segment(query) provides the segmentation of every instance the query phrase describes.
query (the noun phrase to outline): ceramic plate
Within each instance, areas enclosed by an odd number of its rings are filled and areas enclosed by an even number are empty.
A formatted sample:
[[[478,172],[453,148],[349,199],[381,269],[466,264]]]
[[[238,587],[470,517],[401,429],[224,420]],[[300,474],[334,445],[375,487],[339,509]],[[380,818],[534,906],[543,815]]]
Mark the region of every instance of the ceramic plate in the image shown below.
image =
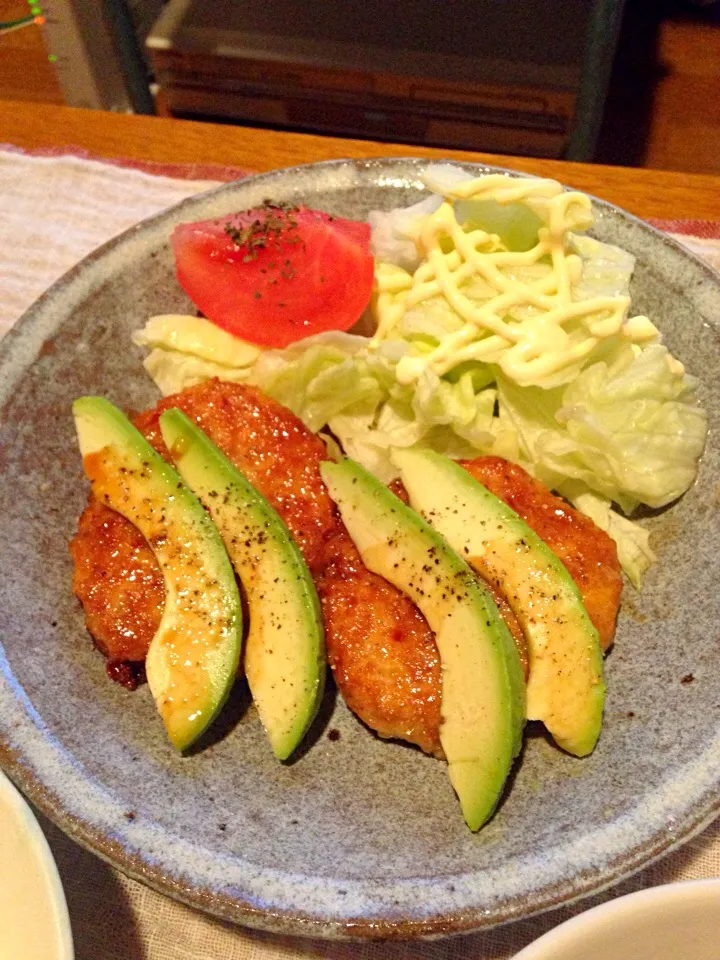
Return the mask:
[[[251,207],[266,199],[307,203],[337,215],[364,218],[371,208],[407,205],[421,197],[423,161],[380,160],[310,165],[229,184],[139,226],[99,250],[51,288],[5,340],[0,368],[1,439],[0,637],[0,759],[10,775],[41,809],[79,842],[158,890],[225,918],[276,931],[335,937],[428,936],[477,929],[528,915],[597,891],[634,871],[704,827],[718,811],[720,760],[718,641],[720,518],[717,424],[720,413],[720,284],[715,274],[658,232],[608,204],[597,202],[597,236],[625,247],[639,258],[633,285],[635,310],[652,316],[673,352],[702,379],[701,400],[710,413],[711,436],[697,483],[680,503],[647,519],[659,559],[640,594],[626,587],[615,647],[607,662],[608,696],[604,731],[596,752],[584,761],[565,756],[540,735],[530,736],[505,801],[491,823],[475,836],[465,827],[443,765],[412,748],[376,739],[329,691],[309,747],[289,766],[274,761],[256,717],[239,692],[228,706],[204,750],[184,758],[172,753],[146,687],[132,694],[107,680],[102,657],[94,650],[70,587],[71,568],[67,545],[87,495],[69,409],[73,397],[100,392],[123,406],[140,409],[158,398],[129,336],[150,314],[188,311],[190,304],[174,280],[168,236],[175,223]]]
[[[50,849],[43,833],[29,806],[8,779],[0,771],[0,942],[3,956],[17,960],[73,960],[74,955],[67,907],[59,875]]]

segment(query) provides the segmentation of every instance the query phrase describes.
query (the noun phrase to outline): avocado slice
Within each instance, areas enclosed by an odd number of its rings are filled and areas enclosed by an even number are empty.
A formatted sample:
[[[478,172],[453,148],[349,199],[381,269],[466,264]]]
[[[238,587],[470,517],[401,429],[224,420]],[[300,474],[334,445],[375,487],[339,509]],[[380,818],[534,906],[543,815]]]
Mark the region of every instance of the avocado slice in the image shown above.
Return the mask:
[[[247,596],[249,627],[245,648],[245,671],[252,695],[274,752],[280,761],[288,758],[297,747],[314,718],[323,695],[326,668],[323,627],[317,593],[307,565],[287,527],[272,506],[196,424],[175,407],[164,412],[160,418],[161,433],[181,476],[205,505],[218,528]]]
[[[441,536],[370,473],[353,460],[321,463],[321,474],[367,567],[406,593],[420,609],[435,634],[441,662],[442,692],[440,740],[448,761],[450,779],[459,799],[466,822],[473,831],[479,829],[496,807],[513,760],[520,748],[524,716],[524,687],[521,664],[515,645],[488,592],[478,581],[470,569]]]
[[[222,707],[236,677],[242,641],[242,608],[234,573],[218,531],[200,502],[182,482],[176,472],[154,449],[118,408],[102,397],[84,397],[74,401],[73,410],[83,464],[96,498],[129,519],[146,538],[164,575],[166,595],[162,620],[151,642],[146,661],[147,681],[171,742],[179,750],[186,750],[206,729]]]
[[[529,673],[527,688],[527,718],[542,721],[559,747],[580,758],[592,752],[600,734],[604,704],[603,657],[599,636],[585,609],[579,589],[559,558],[522,518],[454,461],[431,450],[395,450],[392,455],[412,504],[472,566],[497,585],[507,599],[528,641]]]

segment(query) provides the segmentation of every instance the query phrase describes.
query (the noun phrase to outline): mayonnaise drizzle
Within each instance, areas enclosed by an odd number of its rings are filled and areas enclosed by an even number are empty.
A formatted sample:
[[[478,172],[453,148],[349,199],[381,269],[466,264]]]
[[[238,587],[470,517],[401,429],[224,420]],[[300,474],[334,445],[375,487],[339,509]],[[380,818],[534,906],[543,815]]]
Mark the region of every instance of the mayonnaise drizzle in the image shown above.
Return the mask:
[[[376,270],[375,312],[378,326],[370,345],[373,350],[396,328],[407,310],[431,298],[443,297],[464,323],[459,330],[444,337],[440,345],[420,356],[403,356],[395,371],[399,382],[410,385],[427,369],[440,376],[462,361],[475,360],[497,363],[507,377],[522,385],[538,384],[583,362],[602,339],[621,333],[629,342],[641,342],[657,336],[657,328],[645,317],[626,319],[630,301],[626,296],[599,296],[583,300],[573,300],[573,288],[582,275],[582,258],[568,251],[568,233],[585,229],[594,222],[590,199],[582,193],[564,190],[557,181],[489,175],[453,184],[444,202],[422,224],[417,243],[424,260],[413,275],[391,264],[379,263]],[[466,233],[457,221],[452,200],[473,198],[503,204],[524,202],[542,221],[535,247],[523,253],[506,250],[498,236],[478,228]],[[521,280],[511,271],[541,263],[549,263],[549,270],[534,280]],[[481,279],[491,294],[480,301],[466,293],[469,282]],[[519,307],[531,315],[517,320]]]

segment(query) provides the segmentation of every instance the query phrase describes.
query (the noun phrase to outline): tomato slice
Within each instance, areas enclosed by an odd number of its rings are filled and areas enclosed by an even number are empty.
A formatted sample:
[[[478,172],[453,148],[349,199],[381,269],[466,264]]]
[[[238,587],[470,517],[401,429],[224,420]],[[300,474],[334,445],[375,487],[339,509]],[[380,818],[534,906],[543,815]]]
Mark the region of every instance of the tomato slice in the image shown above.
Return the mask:
[[[373,280],[373,260],[370,250],[370,224],[330,216],[325,212],[268,203],[260,208],[215,219],[177,225],[171,237],[178,280],[187,294],[207,318],[240,338],[265,346],[281,347],[307,336],[329,329],[348,330],[358,319],[370,300]]]

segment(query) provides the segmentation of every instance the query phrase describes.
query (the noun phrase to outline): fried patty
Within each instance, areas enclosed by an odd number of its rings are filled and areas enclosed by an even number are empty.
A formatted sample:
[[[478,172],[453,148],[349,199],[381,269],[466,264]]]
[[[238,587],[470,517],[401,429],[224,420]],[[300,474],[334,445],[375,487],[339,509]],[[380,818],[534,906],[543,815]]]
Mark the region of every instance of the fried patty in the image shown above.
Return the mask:
[[[603,649],[607,649],[613,640],[622,587],[622,575],[615,542],[588,517],[574,509],[517,465],[498,457],[481,457],[467,461],[461,461],[463,467],[481,483],[518,513],[560,559],[580,589],[587,612],[598,631]]]
[[[338,686],[351,709],[382,736],[405,739],[438,756],[443,756],[439,736],[441,681],[439,658],[434,636],[423,617],[407,597],[382,578],[368,572],[346,532],[328,543],[325,571],[317,581],[326,622],[329,657]],[[622,587],[621,570],[614,541],[588,518],[576,511],[519,467],[499,457],[482,457],[461,463],[477,480],[510,505],[560,557],[581,590],[588,614],[598,630],[604,650],[612,643]],[[486,582],[515,640],[526,676],[528,667],[527,641],[505,597],[492,585]],[[404,501],[408,499],[402,484],[396,480],[390,487]]]
[[[161,412],[175,406],[195,420],[256,487],[262,491],[284,520],[313,572],[322,561],[325,538],[341,522],[319,474],[318,464],[327,458],[326,446],[291,412],[255,388],[212,380],[163,399],[153,408],[134,417],[133,422],[160,454],[170,461],[158,424]],[[164,602],[164,580],[151,549],[137,529],[125,518],[91,497],[69,547],[74,562],[73,591],[84,606],[87,626],[101,651],[112,660],[143,661],[159,623]]]
[[[426,752],[442,755],[439,740],[441,675],[439,655],[433,634],[424,617],[408,597],[383,578],[367,570],[347,530],[343,528],[327,540],[324,571],[316,580],[324,617],[328,658],[336,683],[350,709],[382,737],[403,739],[419,746]]]
[[[118,513],[91,497],[79,519],[77,533],[69,544],[74,566],[72,589],[83,605],[87,627],[101,651],[112,661],[143,661],[161,618],[165,594],[163,576],[154,556],[145,539],[136,527]]]
[[[323,608],[328,658],[337,684],[349,707],[380,736],[405,739],[436,755],[442,755],[439,738],[441,685],[440,661],[433,635],[421,613],[404,594],[365,567],[321,479],[318,465],[327,458],[326,446],[289,411],[254,388],[215,380],[184,390],[134,418],[134,423],[162,455],[169,459],[158,425],[160,412],[175,405],[196,421],[278,510],[298,544],[315,579]],[[113,661],[142,661],[158,625],[164,600],[163,578],[149,546],[131,523],[91,497],[70,547],[74,563],[73,590],[84,606],[87,625],[99,648]],[[482,457],[462,465],[518,512],[561,558],[581,589],[589,615],[598,628],[604,648],[612,641],[622,582],[614,541],[514,464],[498,458]],[[505,599],[493,589],[494,597],[515,638],[525,666],[528,657],[522,632]],[[404,490],[396,482],[395,491],[404,496]]]

